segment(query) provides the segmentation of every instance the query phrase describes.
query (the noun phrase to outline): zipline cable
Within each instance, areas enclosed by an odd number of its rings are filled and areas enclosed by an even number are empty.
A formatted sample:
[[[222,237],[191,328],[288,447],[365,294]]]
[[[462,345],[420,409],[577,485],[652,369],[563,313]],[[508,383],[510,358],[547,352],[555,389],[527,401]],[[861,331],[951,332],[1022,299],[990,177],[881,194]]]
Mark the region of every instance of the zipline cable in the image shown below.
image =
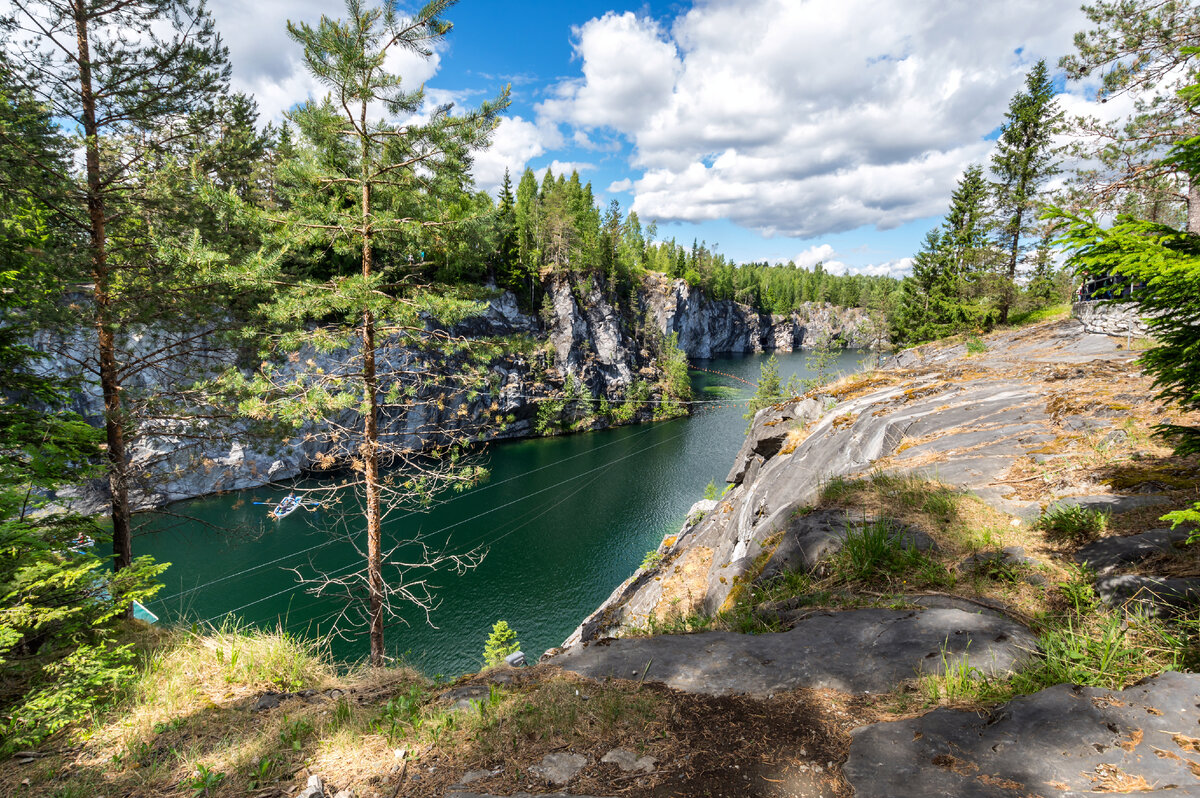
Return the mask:
[[[650,427],[629,437],[612,441],[579,453],[504,479],[492,482],[466,493],[460,494],[440,504],[444,505],[472,496],[476,496],[488,490],[531,475],[550,468],[554,468],[575,459],[589,455],[597,451],[649,434],[655,428]],[[315,551],[341,541],[338,537],[282,556],[273,560],[253,566],[231,574],[226,575],[164,597],[156,597],[151,603],[160,604],[169,600],[189,595],[210,586],[251,573],[297,556]],[[400,520],[420,514],[416,511],[410,511],[395,519]]]
[[[644,448],[583,472],[541,489],[463,520],[426,534],[416,539],[418,541],[432,535],[447,531],[480,518],[496,511],[557,488],[607,468],[661,446],[682,436],[685,432],[680,432],[675,435]],[[242,605],[234,609],[204,619],[201,623],[207,623],[227,616],[292,591],[304,585],[301,583]],[[326,574],[332,576],[345,572],[358,565],[359,560],[347,566]]]

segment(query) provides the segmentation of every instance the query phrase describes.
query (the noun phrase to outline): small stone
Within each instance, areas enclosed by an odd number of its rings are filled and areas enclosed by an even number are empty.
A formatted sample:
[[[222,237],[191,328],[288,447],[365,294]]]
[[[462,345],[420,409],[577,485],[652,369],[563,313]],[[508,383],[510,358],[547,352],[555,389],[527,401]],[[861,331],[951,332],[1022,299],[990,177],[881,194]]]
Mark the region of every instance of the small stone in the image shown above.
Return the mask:
[[[350,789],[346,789],[337,792],[334,796],[334,798],[355,798],[354,792]]]
[[[588,758],[582,755],[570,752],[550,753],[543,757],[541,764],[530,768],[531,773],[554,785],[566,785],[588,762]]]
[[[459,779],[458,784],[463,785],[467,785],[480,780],[485,779],[498,774],[498,770],[494,771],[482,769],[469,771]]]
[[[268,692],[259,697],[253,708],[254,711],[262,711],[278,707],[281,701],[282,696],[278,693]]]
[[[297,798],[325,798],[325,794],[323,781],[318,774],[313,774],[308,777],[307,786],[298,794]]]
[[[633,753],[627,750],[618,748],[610,751],[602,758],[602,762],[616,764],[623,772],[638,771],[646,773],[650,773],[654,771],[657,761],[654,757],[646,756],[639,758]]]

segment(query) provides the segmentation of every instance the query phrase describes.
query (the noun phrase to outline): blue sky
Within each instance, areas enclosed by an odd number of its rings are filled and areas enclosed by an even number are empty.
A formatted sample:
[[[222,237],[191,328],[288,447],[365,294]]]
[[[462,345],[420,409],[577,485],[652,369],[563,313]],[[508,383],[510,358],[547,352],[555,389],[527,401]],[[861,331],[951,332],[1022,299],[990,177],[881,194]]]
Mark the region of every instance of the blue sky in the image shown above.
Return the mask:
[[[974,3],[933,0],[717,0],[690,2],[487,2],[464,0],[446,14],[455,28],[431,61],[397,60],[396,68],[414,81],[424,81],[432,98],[472,105],[511,84],[513,102],[490,151],[476,161],[478,185],[493,191],[506,166],[517,177],[527,165],[540,174],[548,166],[577,167],[604,204],[614,198],[647,221],[658,220],[659,237],[706,241],[738,261],[760,260],[832,263],[834,269],[901,274],[925,233],[939,221],[959,173],[972,162],[986,162],[1009,99],[1037,58],[1054,65],[1086,23],[1076,3],[1038,0]],[[217,0],[210,6],[232,53],[235,88],[254,92],[269,119],[315,90],[284,31],[284,21],[340,15],[341,3],[323,0],[247,3]],[[1071,112],[1092,111],[1085,87],[1063,86],[1062,104]]]

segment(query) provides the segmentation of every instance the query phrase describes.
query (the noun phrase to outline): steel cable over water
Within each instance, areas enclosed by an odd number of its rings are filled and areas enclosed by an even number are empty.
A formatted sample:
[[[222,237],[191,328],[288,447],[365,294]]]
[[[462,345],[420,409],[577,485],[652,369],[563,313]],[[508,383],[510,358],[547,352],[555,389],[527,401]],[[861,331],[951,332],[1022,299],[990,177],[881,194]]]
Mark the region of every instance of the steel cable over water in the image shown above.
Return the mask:
[[[488,490],[551,468],[554,468],[572,460],[591,455],[596,451],[627,442],[653,431],[653,426],[634,434],[628,439],[616,440],[498,481],[490,482],[471,491],[440,502],[438,506],[443,506],[468,497],[475,497]],[[246,575],[297,556],[310,553],[341,541],[344,538],[338,537],[319,544],[287,554],[273,560],[250,567],[209,581],[164,597],[156,597],[151,603],[162,604],[170,600],[187,596],[216,584]],[[399,520],[422,514],[417,511],[410,511],[395,518]],[[477,516],[467,520],[476,520]]]
[[[582,478],[605,470],[615,465],[669,443],[685,434],[682,430],[675,435],[652,444],[546,487],[482,512],[472,517],[424,534],[410,542],[417,542],[436,534],[440,534],[546,492],[551,491]],[[230,616],[247,608],[302,588],[305,584],[299,583],[288,588],[244,604],[236,608],[214,615],[199,622],[205,624]],[[552,509],[599,479],[599,475],[592,480],[566,496],[546,510]],[[327,573],[330,576],[342,574],[359,565],[362,561],[357,559],[349,565]],[[494,543],[508,536],[529,523],[508,531],[503,535],[489,542]],[[342,539],[335,539],[303,551],[308,552]],[[484,537],[475,538],[471,543],[482,541]],[[294,555],[289,555],[272,562],[276,562]],[[459,553],[465,553],[471,549],[468,548]],[[645,431],[652,431],[653,426]],[[215,583],[222,580],[212,580]]]

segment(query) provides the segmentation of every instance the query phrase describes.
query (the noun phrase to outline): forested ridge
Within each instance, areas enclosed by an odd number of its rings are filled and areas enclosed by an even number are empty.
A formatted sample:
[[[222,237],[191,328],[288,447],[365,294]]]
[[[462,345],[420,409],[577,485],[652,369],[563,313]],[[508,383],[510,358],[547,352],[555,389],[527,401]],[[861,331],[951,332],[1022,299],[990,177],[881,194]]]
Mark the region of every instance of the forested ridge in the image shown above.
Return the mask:
[[[497,356],[527,356],[545,370],[529,342],[457,336],[450,331],[508,290],[527,314],[546,316],[556,285],[581,304],[595,289],[606,298],[663,379],[658,400],[638,377],[619,407],[571,382],[539,421],[539,432],[573,429],[580,415],[632,419],[631,403],[656,403],[646,418],[664,418],[687,402],[687,363],[673,338],[648,333],[640,291],[654,274],[684,281],[712,300],[733,300],[766,314],[789,314],[813,303],[864,309],[896,347],[1017,323],[1072,299],[1078,285],[1098,277],[1131,289],[1158,342],[1142,358],[1164,398],[1190,410],[1200,407],[1197,363],[1200,207],[1200,42],[1193,3],[1100,0],[1086,7],[1091,25],[1059,65],[1069,79],[1099,77],[1102,95],[1137,94],[1135,114],[1114,124],[1068,118],[1058,106],[1051,67],[1037,62],[1008,106],[990,161],[966,168],[906,275],[878,276],[778,263],[736,263],[706,242],[681,243],[613,201],[603,208],[578,172],[507,175],[495,197],[475,185],[471,169],[510,104],[507,90],[472,107],[439,106],[387,67],[397,50],[427,58],[450,32],[451,0],[434,0],[415,13],[349,0],[340,18],[287,25],[307,70],[325,93],[298,102],[283,121],[262,119],[253,96],[231,92],[228,56],[206,7],[188,0],[10,0],[0,19],[0,350],[5,376],[0,432],[0,753],[32,746],[125,694],[140,659],[123,636],[133,601],[153,595],[162,565],[136,555],[131,525],[134,448],[156,434],[186,442],[228,425],[326,436],[328,464],[362,505],[364,566],[349,576],[311,575],[316,588],[346,596],[348,630],[370,636],[372,665],[384,663],[384,628],[402,601],[432,607],[433,593],[383,580],[380,526],[389,511],[421,507],[486,480],[469,425],[436,424],[420,408],[479,398]],[[57,494],[82,479],[105,479],[110,503],[104,520],[73,513]],[[87,420],[70,410],[84,382],[103,395],[103,417]],[[1200,450],[1195,429],[1164,422],[1160,430],[1186,455]],[[379,421],[406,418],[434,443],[421,450]],[[475,552],[455,559],[430,552],[420,566],[470,568]],[[112,540],[112,558],[97,557],[84,542]],[[47,368],[48,344],[68,367]],[[1198,519],[1199,505],[1170,518]]]

